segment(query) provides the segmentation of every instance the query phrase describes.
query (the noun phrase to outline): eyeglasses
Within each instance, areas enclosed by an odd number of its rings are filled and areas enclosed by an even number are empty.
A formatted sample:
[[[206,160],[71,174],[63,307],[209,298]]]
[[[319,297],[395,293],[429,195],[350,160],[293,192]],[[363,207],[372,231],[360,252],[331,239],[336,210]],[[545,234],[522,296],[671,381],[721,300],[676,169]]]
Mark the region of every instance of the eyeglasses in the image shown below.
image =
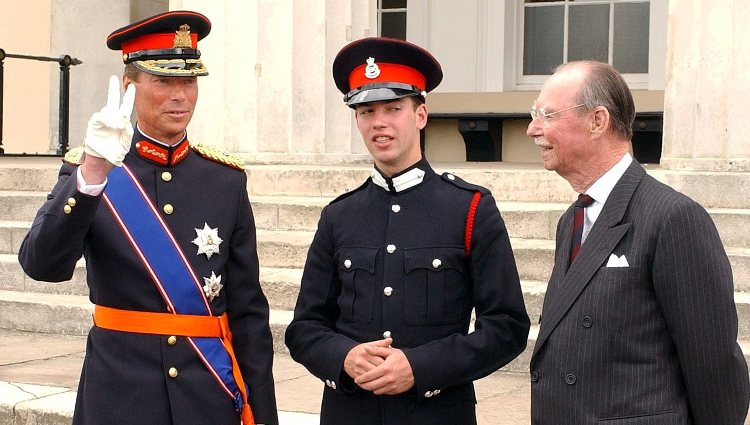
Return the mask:
[[[544,108],[538,109],[532,106],[530,113],[532,121],[538,118],[541,119],[542,125],[546,129],[549,125],[550,121],[550,117],[563,112],[585,106],[585,104],[579,104],[574,106],[547,113]]]

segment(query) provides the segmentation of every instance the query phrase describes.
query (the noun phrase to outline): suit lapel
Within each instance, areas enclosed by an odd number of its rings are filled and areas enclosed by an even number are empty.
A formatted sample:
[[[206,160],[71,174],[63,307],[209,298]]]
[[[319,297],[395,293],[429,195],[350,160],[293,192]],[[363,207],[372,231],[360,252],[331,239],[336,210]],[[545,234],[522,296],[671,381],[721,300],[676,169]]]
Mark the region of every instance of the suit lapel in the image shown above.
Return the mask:
[[[557,244],[555,264],[545,297],[543,309],[543,319],[532,357],[536,354],[567,312],[620,241],[630,227],[630,223],[621,223],[636,188],[645,174],[645,170],[634,160],[612,190],[599,216],[581,249],[574,263],[568,268],[570,245],[572,237],[572,225],[568,223],[563,224],[557,237]],[[572,207],[562,216],[560,220],[572,221]]]

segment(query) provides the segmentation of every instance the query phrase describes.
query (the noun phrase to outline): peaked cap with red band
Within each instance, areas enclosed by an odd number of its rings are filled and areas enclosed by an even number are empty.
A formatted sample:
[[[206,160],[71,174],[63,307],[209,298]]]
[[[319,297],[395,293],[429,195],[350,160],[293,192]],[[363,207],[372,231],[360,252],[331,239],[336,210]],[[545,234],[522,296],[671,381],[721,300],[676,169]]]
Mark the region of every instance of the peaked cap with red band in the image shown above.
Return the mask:
[[[353,108],[362,103],[396,99],[407,96],[418,96],[423,97],[441,82],[443,76],[440,64],[428,51],[416,45],[402,40],[383,37],[372,37],[354,41],[343,48],[333,61],[333,76],[337,87],[344,95],[344,103]]]
[[[207,17],[199,13],[190,11],[171,11],[147,18],[114,31],[107,38],[107,45],[111,50],[122,50],[124,64],[132,63],[141,70],[152,75],[173,76],[201,76],[209,74],[200,60],[201,54],[197,47],[197,42],[209,34],[211,28],[211,24]]]

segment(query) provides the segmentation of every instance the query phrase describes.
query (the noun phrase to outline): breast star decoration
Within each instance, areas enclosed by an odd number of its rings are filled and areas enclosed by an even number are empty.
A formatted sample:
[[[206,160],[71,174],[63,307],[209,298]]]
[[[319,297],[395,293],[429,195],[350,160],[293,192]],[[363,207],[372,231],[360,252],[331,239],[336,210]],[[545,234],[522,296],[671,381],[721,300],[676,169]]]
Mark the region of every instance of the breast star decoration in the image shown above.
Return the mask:
[[[224,287],[221,283],[221,275],[216,276],[213,270],[210,277],[204,277],[204,283],[203,290],[209,302],[213,301],[214,298],[218,296],[220,291]]]
[[[207,223],[204,223],[204,229],[195,229],[197,236],[192,242],[194,244],[198,246],[197,255],[205,254],[209,260],[213,254],[219,254],[219,246],[223,241],[218,235],[218,227],[213,229],[209,227]]]

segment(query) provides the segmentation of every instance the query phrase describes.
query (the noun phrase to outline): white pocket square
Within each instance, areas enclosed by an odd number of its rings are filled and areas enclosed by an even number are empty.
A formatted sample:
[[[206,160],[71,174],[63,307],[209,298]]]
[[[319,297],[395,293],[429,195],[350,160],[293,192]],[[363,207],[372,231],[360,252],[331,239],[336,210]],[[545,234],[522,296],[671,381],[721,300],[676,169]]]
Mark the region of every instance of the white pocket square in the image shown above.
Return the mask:
[[[624,254],[623,255],[619,257],[615,254],[611,254],[606,265],[606,267],[629,267],[629,264]]]

